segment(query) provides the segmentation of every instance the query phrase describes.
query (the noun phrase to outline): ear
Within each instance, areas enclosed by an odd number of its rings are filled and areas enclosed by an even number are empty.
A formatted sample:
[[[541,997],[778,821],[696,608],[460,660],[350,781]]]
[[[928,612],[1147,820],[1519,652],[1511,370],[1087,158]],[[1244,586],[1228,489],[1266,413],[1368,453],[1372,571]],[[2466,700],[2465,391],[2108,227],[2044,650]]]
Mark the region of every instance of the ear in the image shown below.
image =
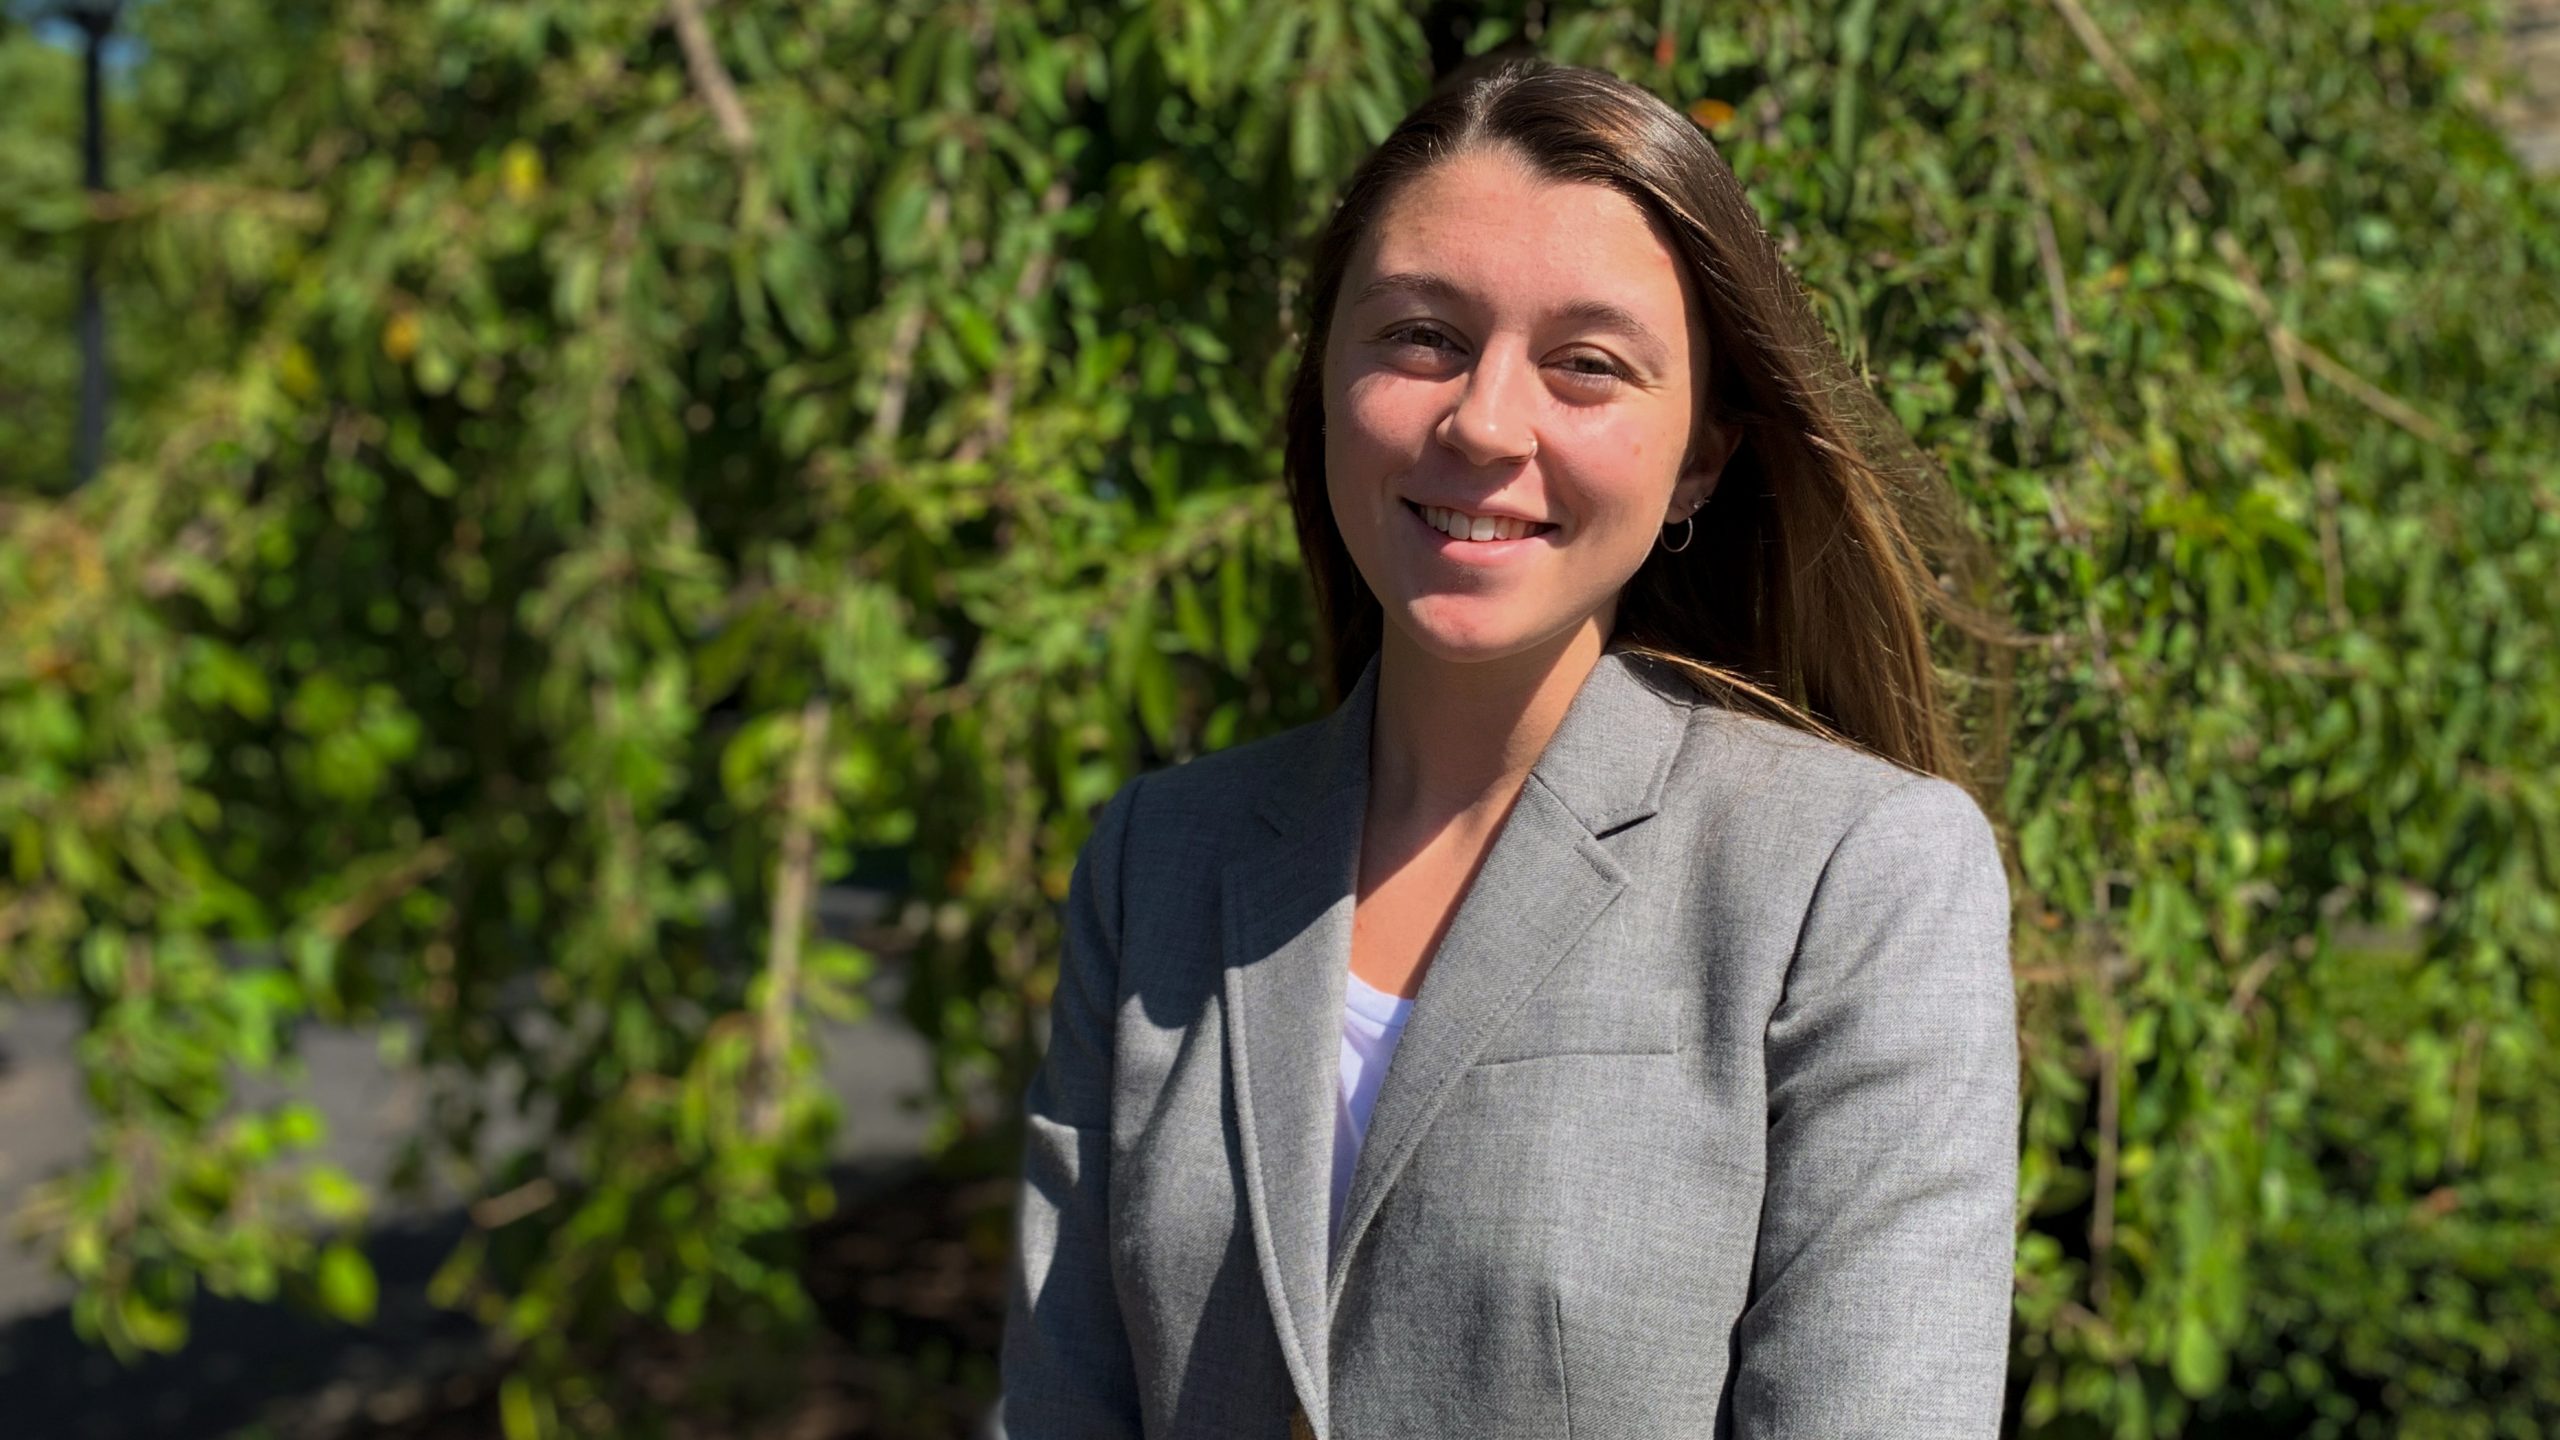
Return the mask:
[[[1675,484],[1666,524],[1676,524],[1706,504],[1740,442],[1742,431],[1739,426],[1728,426],[1708,421],[1693,453],[1689,465]]]

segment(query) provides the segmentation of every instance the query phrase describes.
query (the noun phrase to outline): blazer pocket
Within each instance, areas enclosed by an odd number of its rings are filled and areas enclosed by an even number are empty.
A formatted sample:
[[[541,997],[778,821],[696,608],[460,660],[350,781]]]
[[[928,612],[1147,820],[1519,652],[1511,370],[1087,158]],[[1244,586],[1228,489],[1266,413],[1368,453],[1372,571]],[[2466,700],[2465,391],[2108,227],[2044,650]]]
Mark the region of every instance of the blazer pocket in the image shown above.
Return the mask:
[[[1475,1058],[1479,1067],[1553,1057],[1670,1054],[1683,1049],[1689,1024],[1685,996],[1639,993],[1577,993],[1557,997],[1533,996]]]

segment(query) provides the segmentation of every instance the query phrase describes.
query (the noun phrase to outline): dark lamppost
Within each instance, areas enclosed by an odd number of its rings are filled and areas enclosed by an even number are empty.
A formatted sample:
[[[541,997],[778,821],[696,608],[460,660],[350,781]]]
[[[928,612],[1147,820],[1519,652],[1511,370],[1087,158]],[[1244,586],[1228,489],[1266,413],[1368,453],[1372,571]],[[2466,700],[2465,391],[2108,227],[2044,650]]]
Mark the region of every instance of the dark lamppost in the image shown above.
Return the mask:
[[[85,244],[82,259],[78,319],[82,361],[79,417],[74,450],[75,479],[82,484],[93,478],[104,458],[109,381],[97,242],[92,238]],[[57,13],[84,32],[85,42],[85,84],[84,181],[93,196],[107,192],[102,52],[116,22],[121,0],[65,0]]]

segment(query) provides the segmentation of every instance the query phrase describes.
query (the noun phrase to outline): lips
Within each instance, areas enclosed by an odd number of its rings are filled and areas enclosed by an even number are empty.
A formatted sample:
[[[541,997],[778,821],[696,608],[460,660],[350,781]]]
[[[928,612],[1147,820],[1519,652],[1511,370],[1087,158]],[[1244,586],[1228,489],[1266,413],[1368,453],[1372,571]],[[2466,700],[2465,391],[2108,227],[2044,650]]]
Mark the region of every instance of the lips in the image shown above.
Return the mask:
[[[1498,511],[1476,511],[1461,507],[1433,506],[1403,498],[1400,503],[1434,532],[1461,543],[1478,544],[1503,543],[1510,540],[1536,537],[1553,532],[1559,527],[1555,524]],[[1460,531],[1467,529],[1471,520],[1475,534],[1453,533],[1449,526],[1454,523]],[[1487,532],[1496,527],[1508,533],[1498,536]]]
[[[1513,563],[1553,545],[1557,526],[1549,522],[1526,536],[1483,541],[1461,540],[1440,530],[1424,518],[1421,506],[1405,501],[1400,506],[1409,517],[1410,529],[1420,547],[1440,561],[1470,569]]]

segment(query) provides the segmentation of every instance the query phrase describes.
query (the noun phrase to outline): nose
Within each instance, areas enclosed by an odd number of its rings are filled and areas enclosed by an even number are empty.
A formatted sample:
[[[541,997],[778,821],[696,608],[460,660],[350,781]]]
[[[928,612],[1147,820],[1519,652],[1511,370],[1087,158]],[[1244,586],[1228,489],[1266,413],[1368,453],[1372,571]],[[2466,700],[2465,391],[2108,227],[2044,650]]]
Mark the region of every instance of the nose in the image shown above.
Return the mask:
[[[1534,383],[1533,366],[1508,348],[1489,346],[1468,374],[1457,400],[1439,426],[1439,441],[1474,465],[1491,465],[1524,460],[1534,455],[1537,445],[1532,422],[1533,400],[1520,386]]]

